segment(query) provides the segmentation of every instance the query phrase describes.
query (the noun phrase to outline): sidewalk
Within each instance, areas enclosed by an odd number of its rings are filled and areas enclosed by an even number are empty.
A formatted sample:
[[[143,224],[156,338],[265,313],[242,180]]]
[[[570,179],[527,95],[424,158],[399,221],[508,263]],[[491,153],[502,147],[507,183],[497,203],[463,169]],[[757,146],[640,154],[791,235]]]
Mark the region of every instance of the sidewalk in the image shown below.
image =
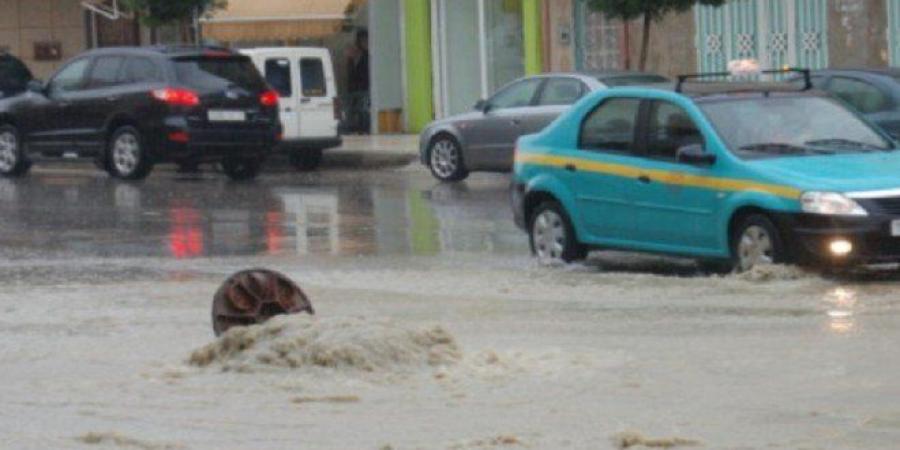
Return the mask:
[[[373,168],[405,165],[414,162],[418,157],[418,135],[345,135],[343,139],[343,145],[338,148],[330,149],[325,151],[323,167],[334,167]]]

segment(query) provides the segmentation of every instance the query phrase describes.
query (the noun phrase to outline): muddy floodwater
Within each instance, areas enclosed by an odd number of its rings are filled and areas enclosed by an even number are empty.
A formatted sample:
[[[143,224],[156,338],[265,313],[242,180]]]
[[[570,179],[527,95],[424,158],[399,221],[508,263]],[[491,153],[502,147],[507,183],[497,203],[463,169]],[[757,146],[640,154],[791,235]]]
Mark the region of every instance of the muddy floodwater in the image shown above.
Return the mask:
[[[583,264],[562,268],[539,267],[528,255],[526,237],[513,226],[507,202],[507,177],[481,174],[458,186],[439,185],[417,167],[365,174],[351,171],[268,175],[253,184],[232,184],[215,174],[182,176],[160,171],[143,184],[120,183],[91,172],[67,169],[38,171],[26,180],[0,180],[0,449],[473,449],[496,448],[561,449],[649,448],[641,445],[720,449],[890,449],[900,443],[900,277],[896,269],[824,276],[791,268],[769,268],[741,276],[704,276],[688,261],[600,252]],[[279,270],[299,283],[313,301],[318,316],[282,319],[215,340],[208,312],[215,288],[232,272],[256,265]]]

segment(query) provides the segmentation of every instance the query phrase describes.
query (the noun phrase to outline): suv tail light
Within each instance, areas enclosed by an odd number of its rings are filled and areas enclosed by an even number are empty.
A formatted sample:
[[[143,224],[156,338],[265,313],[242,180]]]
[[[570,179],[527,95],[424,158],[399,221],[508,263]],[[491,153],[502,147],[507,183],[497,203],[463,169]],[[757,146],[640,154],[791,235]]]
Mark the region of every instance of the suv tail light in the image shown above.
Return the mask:
[[[333,106],[334,120],[339,121],[342,119],[342,105],[341,101],[339,97],[334,97],[333,100]]]
[[[269,90],[260,95],[260,102],[262,106],[269,107],[274,107],[278,105],[279,101],[279,94],[273,90]]]
[[[177,106],[186,106],[190,107],[200,105],[200,99],[196,92],[187,89],[177,88],[164,88],[152,91],[151,94],[155,99],[170,105]]]

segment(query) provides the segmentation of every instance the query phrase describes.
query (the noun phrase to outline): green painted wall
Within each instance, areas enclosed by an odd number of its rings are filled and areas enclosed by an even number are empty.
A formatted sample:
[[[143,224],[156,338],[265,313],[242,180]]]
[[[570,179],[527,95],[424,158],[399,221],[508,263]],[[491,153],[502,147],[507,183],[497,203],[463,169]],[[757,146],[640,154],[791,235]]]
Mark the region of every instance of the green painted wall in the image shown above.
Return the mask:
[[[542,15],[541,0],[523,0],[522,5],[523,35],[524,47],[525,69],[526,75],[540,74],[543,70],[542,51]]]
[[[407,102],[405,111],[409,126],[406,132],[419,133],[433,119],[433,101],[431,43],[431,16],[429,0],[404,0],[405,16],[405,32],[406,56],[405,66],[407,82],[406,87]]]

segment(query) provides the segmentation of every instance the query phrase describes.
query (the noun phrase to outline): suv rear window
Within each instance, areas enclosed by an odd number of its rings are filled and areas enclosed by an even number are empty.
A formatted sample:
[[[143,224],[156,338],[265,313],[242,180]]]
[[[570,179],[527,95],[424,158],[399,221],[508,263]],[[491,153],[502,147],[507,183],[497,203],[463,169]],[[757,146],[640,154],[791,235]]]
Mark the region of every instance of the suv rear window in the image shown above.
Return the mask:
[[[323,64],[321,59],[305,58],[300,61],[302,93],[304,97],[322,97],[327,95],[324,70]]]
[[[266,85],[253,64],[248,57],[190,57],[175,59],[176,72],[178,81],[187,87],[206,92],[223,90],[232,85],[253,92],[258,92],[264,90]]]

